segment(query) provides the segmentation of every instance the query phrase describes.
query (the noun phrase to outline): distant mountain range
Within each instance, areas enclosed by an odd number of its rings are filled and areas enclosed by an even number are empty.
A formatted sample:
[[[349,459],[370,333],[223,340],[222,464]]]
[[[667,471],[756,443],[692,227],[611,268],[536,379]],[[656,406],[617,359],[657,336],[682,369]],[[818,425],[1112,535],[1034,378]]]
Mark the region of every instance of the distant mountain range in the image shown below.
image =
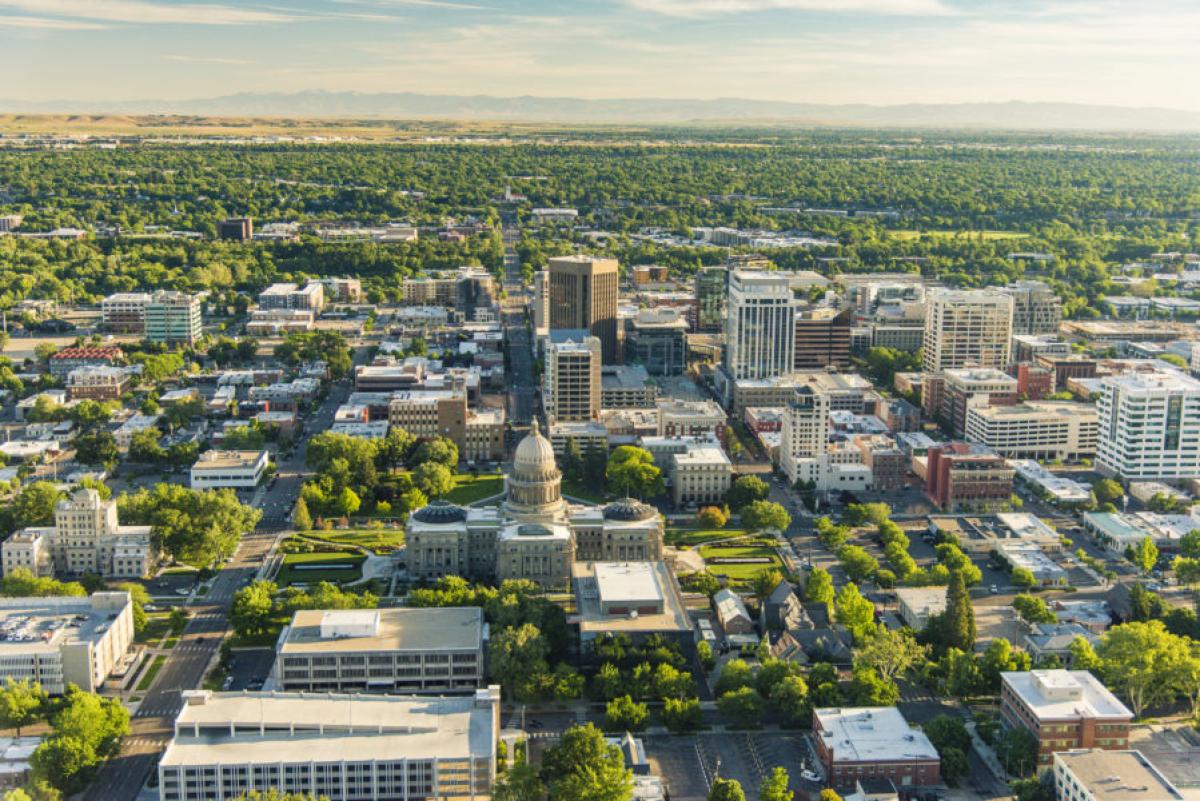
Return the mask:
[[[25,113],[178,114],[306,118],[317,117],[579,123],[723,123],[926,128],[967,128],[1023,130],[1174,131],[1200,131],[1200,112],[1153,107],[1139,108],[1062,103],[1028,102],[878,105],[854,104],[817,104],[735,99],[628,99],[594,100],[580,98],[464,96],[405,93],[307,92],[293,93],[242,93],[209,99],[107,102],[78,100],[42,101],[0,100],[0,112]]]

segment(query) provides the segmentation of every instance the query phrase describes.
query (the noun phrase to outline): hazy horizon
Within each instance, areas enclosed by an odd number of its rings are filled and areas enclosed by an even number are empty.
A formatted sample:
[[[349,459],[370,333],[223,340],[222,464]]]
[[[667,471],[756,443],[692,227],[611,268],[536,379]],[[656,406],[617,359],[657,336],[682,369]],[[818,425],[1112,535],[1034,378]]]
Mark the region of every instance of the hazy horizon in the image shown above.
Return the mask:
[[[171,0],[0,0],[0,63],[9,77],[4,98],[29,103],[81,100],[94,104],[203,99],[249,93],[341,92],[591,99],[753,100],[786,103],[898,105],[1040,102],[1200,111],[1200,87],[1182,78],[1200,72],[1200,50],[1194,47],[1200,8],[1183,0],[1128,2],[1072,0],[1017,0],[1001,5],[980,0],[583,0],[567,3],[533,0],[296,0],[283,6],[272,2],[175,2]]]

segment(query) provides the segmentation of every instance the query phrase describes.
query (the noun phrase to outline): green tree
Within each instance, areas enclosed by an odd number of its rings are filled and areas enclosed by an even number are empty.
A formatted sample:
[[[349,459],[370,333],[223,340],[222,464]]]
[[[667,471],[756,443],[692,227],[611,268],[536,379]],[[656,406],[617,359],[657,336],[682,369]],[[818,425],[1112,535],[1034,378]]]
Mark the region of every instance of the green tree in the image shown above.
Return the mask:
[[[842,547],[838,555],[848,576],[852,581],[859,582],[868,580],[875,576],[879,569],[879,565],[876,559],[862,547],[853,545],[847,545]]]
[[[457,466],[459,459],[458,448],[452,440],[444,437],[434,437],[422,441],[418,444],[411,458],[412,464],[417,465],[431,462],[441,464],[452,470]]]
[[[1036,769],[1038,753],[1038,741],[1029,731],[1021,727],[1012,727],[1004,730],[1000,735],[995,745],[996,756],[1007,772],[1013,775],[1020,776],[1028,775]]]
[[[938,751],[941,758],[941,777],[949,784],[956,786],[961,778],[969,774],[969,762],[964,749],[957,747],[947,747]]]
[[[525,693],[530,678],[546,673],[549,649],[539,629],[530,622],[517,627],[506,628],[493,636],[489,649],[490,672],[495,680],[507,689],[510,698],[518,697],[519,693]]]
[[[663,716],[663,721],[668,730],[673,733],[680,734],[696,730],[702,725],[702,712],[698,698],[668,698],[664,701]]]
[[[134,582],[129,582],[118,585],[117,589],[129,593],[131,597],[134,629],[136,633],[142,632],[146,627],[148,620],[145,606],[151,603],[151,598],[144,585]]]
[[[761,478],[752,475],[740,477],[733,482],[727,494],[727,500],[730,507],[736,511],[755,501],[766,500],[769,494],[769,487]]]
[[[1051,610],[1043,599],[1027,594],[1020,594],[1015,597],[1012,606],[1021,619],[1029,623],[1054,623],[1058,620],[1056,614]]]
[[[859,642],[874,634],[876,629],[874,621],[875,607],[869,600],[862,596],[854,582],[847,582],[836,595],[834,604],[836,619],[849,630],[854,638],[855,642]]]
[[[723,666],[714,688],[714,692],[719,696],[731,691],[754,685],[754,674],[749,664],[741,659],[731,659]]]
[[[169,556],[181,562],[198,567],[204,567],[234,551],[242,534],[255,528],[262,515],[261,511],[241,503],[233,489],[196,491],[173,483],[162,482],[149,489],[143,489],[131,495],[125,494],[118,497],[118,509],[122,523],[151,525],[154,542]]]
[[[114,435],[107,431],[85,431],[73,439],[72,444],[76,451],[76,459],[86,465],[95,466],[99,465],[112,466],[116,464],[119,459],[119,452]]]
[[[855,650],[855,664],[868,666],[876,671],[884,680],[891,681],[908,673],[914,668],[924,663],[927,656],[927,648],[919,644],[911,632],[907,630],[896,631],[880,626],[876,632],[859,643]]]
[[[1109,478],[1107,479],[1099,479],[1093,485],[1093,491],[1099,503],[1118,503],[1125,495],[1124,490],[1120,483],[1113,479]]]
[[[720,508],[715,506],[705,506],[700,509],[696,516],[697,524],[700,528],[711,529],[721,529],[727,524],[728,518]]]
[[[850,695],[854,704],[861,706],[892,706],[899,700],[900,695],[899,690],[895,683],[880,676],[874,668],[859,664],[853,671],[850,689]]]
[[[313,521],[308,509],[307,501],[302,497],[298,497],[296,502],[292,519],[293,525],[297,531],[304,532],[311,531],[313,527]]]
[[[161,461],[166,458],[167,452],[159,443],[162,433],[156,428],[148,428],[136,432],[131,437],[127,455],[130,462],[146,464],[153,464]]]
[[[43,718],[48,697],[41,685],[28,679],[16,680],[8,676],[5,684],[0,690],[0,728],[16,730],[17,737],[21,737],[21,729]]]
[[[759,801],[792,801],[794,794],[789,788],[789,775],[785,768],[776,766],[761,784],[759,795]]]
[[[1000,693],[1001,673],[1008,672],[1024,672],[1031,668],[1031,657],[1027,653],[1013,649],[1010,642],[1004,638],[996,638],[990,642],[980,660],[980,672],[985,691]]]
[[[1192,657],[1190,641],[1169,632],[1160,620],[1133,622],[1117,626],[1104,633],[1094,651],[1100,661],[1100,672],[1107,686],[1125,699],[1136,716],[1140,717],[1145,709],[1172,700],[1180,690]]]
[[[1192,529],[1180,539],[1180,551],[1185,556],[1193,558],[1200,558],[1200,529]]]
[[[602,733],[590,724],[570,727],[554,745],[543,754],[541,777],[547,784],[551,801],[630,801],[632,793],[632,772],[625,767],[623,756],[619,748],[606,742]]]
[[[716,778],[713,782],[707,796],[707,801],[745,801],[745,795],[743,789],[738,781],[733,779],[728,779]]]
[[[771,568],[763,568],[754,574],[750,583],[752,591],[760,603],[771,594],[774,590],[783,580],[783,575],[781,571]]]
[[[264,580],[258,580],[235,591],[230,610],[230,624],[238,634],[244,636],[261,633],[267,630],[271,623],[271,619],[278,587],[272,582]]]
[[[530,765],[522,761],[505,770],[503,774],[499,775],[493,788],[492,801],[541,801],[545,794],[545,787],[538,775],[537,770]]]
[[[820,567],[815,567],[809,572],[804,594],[805,600],[810,603],[823,603],[828,605],[834,601],[834,587],[832,578],[828,571]]]
[[[31,526],[53,526],[57,504],[63,495],[54,483],[46,481],[37,481],[28,485],[19,493],[6,510],[11,520],[10,531]]]
[[[773,685],[769,693],[769,699],[772,709],[780,715],[787,724],[795,726],[802,725],[809,721],[811,717],[811,705],[809,701],[808,686],[802,677],[795,675],[785,677]]]
[[[1157,563],[1159,551],[1150,537],[1145,537],[1133,547],[1131,561],[1144,573],[1148,573],[1154,568]]]
[[[644,703],[637,702],[629,695],[619,696],[608,702],[605,711],[607,728],[616,731],[626,731],[639,732],[644,730],[649,718],[649,709]]]
[[[764,700],[752,686],[744,686],[720,695],[717,702],[717,706],[721,715],[733,725],[739,727],[748,727],[757,725],[761,720],[764,709]]]
[[[965,752],[971,745],[971,737],[962,718],[957,715],[942,714],[935,717],[923,726],[923,730],[936,750],[940,753],[947,748],[957,748]]]
[[[455,488],[455,480],[453,474],[445,465],[437,462],[427,462],[418,465],[413,472],[413,479],[416,485],[429,497],[435,498],[444,495]]]
[[[818,801],[843,801],[841,796],[834,790],[830,788],[823,788],[819,794]]]
[[[1032,572],[1027,568],[1018,566],[1013,568],[1010,575],[1010,579],[1014,585],[1018,587],[1029,588],[1035,586],[1036,579]]]
[[[664,482],[661,471],[653,462],[653,456],[644,449],[633,446],[618,446],[609,457],[605,475],[610,489],[619,494],[641,498],[654,497],[664,492]]]
[[[1182,584],[1189,586],[1193,586],[1200,583],[1200,559],[1192,557],[1178,556],[1172,562],[1172,568],[1178,581]]]
[[[790,525],[791,519],[784,507],[771,501],[760,500],[751,502],[741,510],[741,519],[743,526],[752,531],[762,531],[768,529],[775,529],[781,532],[786,531]]]
[[[976,627],[973,608],[961,571],[952,571],[947,592],[947,604],[944,620],[946,629],[947,645],[969,652],[973,650],[976,637]]]

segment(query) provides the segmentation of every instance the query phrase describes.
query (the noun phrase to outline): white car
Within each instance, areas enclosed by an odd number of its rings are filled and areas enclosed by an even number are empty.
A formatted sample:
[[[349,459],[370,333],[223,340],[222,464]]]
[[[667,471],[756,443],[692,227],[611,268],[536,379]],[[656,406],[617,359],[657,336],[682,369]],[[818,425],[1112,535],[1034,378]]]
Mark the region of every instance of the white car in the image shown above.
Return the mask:
[[[814,772],[809,770],[801,770],[801,776],[804,780],[812,782],[820,782],[821,780],[820,776]]]

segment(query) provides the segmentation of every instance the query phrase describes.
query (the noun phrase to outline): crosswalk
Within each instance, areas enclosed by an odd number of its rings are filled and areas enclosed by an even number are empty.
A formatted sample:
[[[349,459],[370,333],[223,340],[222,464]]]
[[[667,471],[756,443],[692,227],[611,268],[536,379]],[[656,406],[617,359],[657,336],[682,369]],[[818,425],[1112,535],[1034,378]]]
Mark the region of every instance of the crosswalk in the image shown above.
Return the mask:
[[[128,737],[123,740],[125,747],[135,751],[146,749],[162,749],[165,745],[165,738],[157,737]]]
[[[172,716],[178,712],[181,704],[175,703],[170,703],[166,704],[161,704],[150,707],[139,708],[133,715],[134,718],[142,718],[164,716]]]

